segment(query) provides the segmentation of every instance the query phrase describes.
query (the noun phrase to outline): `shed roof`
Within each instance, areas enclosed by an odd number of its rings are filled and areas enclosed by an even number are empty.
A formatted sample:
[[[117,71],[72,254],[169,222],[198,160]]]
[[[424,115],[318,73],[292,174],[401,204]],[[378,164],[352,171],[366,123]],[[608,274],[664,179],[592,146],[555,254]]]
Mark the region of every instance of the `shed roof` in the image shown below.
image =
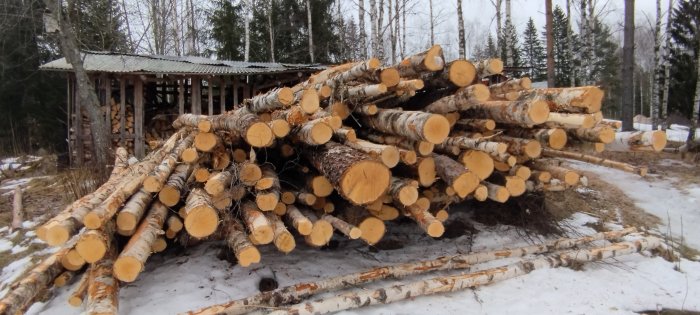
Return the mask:
[[[320,65],[249,62],[222,60],[215,60],[203,57],[185,56],[141,55],[106,52],[91,52],[83,52],[84,58],[84,67],[89,72],[128,73],[133,74],[199,74],[222,75],[247,75],[294,72],[314,72],[326,68]],[[39,69],[58,71],[72,71],[72,67],[63,57],[42,65]]]

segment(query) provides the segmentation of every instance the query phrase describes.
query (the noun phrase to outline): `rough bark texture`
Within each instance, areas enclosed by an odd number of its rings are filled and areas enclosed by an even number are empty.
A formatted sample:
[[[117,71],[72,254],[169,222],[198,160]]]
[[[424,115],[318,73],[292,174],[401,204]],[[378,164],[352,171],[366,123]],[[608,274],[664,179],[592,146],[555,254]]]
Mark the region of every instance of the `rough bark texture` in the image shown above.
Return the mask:
[[[551,111],[554,112],[584,113],[592,114],[600,111],[601,106],[604,93],[600,88],[593,86],[582,86],[584,87],[566,88],[558,88],[536,89],[521,91],[519,97],[520,100],[539,100],[547,102]]]
[[[370,127],[376,130],[383,132],[401,136],[413,140],[421,140],[436,144],[442,142],[447,136],[449,132],[449,122],[443,116],[415,111],[381,110],[376,115],[370,116],[364,116],[362,120]]]
[[[92,265],[90,269],[89,280],[87,291],[87,297],[85,313],[93,315],[111,314],[118,315],[118,305],[119,281],[113,276],[113,266],[116,255],[116,246],[112,246],[111,249],[103,259]]]
[[[549,115],[549,109],[544,101],[536,101],[525,100],[521,101],[489,101],[474,105],[465,112],[475,118],[492,119],[498,123],[513,124],[527,127],[539,124],[545,122]]]

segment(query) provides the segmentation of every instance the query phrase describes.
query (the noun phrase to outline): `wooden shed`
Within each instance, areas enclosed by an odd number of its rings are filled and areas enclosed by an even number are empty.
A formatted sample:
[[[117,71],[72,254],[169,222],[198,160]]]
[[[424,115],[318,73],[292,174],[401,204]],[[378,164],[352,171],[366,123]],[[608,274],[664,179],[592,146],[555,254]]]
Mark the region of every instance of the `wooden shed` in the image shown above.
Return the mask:
[[[101,102],[105,120],[111,128],[113,145],[125,146],[138,158],[145,156],[148,142],[166,137],[172,132],[171,122],[182,113],[208,114],[218,114],[233,108],[245,99],[278,86],[291,85],[307,79],[310,74],[325,68],[318,65],[267,63],[216,60],[200,57],[122,54],[106,52],[85,52],[84,65],[92,79]],[[80,165],[91,158],[92,138],[88,119],[81,107],[76,91],[75,77],[72,72],[72,66],[63,58],[41,65],[42,70],[67,72],[67,115],[69,156],[71,165]]]

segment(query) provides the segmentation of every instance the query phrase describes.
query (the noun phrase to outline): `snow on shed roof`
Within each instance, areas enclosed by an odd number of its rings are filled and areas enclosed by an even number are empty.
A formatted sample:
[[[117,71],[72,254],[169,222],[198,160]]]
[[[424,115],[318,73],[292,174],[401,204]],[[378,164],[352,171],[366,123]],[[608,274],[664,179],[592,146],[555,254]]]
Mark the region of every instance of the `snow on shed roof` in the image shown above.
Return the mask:
[[[313,72],[325,69],[322,65],[293,64],[215,60],[203,57],[185,56],[141,55],[106,52],[84,52],[84,67],[89,72],[98,72],[144,74],[201,74],[224,75],[248,75],[293,72]],[[45,64],[39,68],[43,70],[66,71],[72,71],[72,67],[63,57]]]

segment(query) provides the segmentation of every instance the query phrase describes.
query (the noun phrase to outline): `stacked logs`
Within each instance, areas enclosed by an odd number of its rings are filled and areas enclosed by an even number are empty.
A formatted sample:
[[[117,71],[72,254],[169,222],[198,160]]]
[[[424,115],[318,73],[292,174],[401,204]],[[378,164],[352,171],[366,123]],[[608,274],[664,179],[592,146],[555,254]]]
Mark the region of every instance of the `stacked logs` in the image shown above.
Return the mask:
[[[133,108],[132,104],[126,104],[124,115],[124,136],[126,137],[124,146],[131,155],[134,151],[134,146],[135,124]],[[119,146],[120,137],[119,136],[121,132],[122,116],[120,109],[120,105],[114,98],[110,98],[110,108],[109,112],[110,116],[110,126],[112,135],[118,137],[113,137],[113,147]]]
[[[325,70],[292,87],[281,87],[249,99],[230,112],[214,116],[183,114],[172,125],[177,131],[139,163],[126,167],[126,152],[120,149],[111,178],[93,193],[82,197],[37,230],[37,236],[51,245],[63,247],[49,263],[51,274],[40,281],[51,281],[63,271],[88,269],[69,303],[87,306],[88,313],[115,312],[118,283],[136,281],[150,255],[175,242],[187,243],[203,240],[224,240],[242,267],[261,262],[260,247],[267,245],[289,254],[300,241],[314,247],[323,247],[335,234],[372,245],[381,240],[390,221],[406,217],[430,237],[440,237],[445,230],[442,222],[449,217],[449,205],[468,199],[501,202],[538,190],[559,190],[578,185],[582,174],[558,165],[556,157],[580,159],[643,174],[643,169],[617,162],[591,159],[587,151],[605,148],[604,143],[628,150],[657,149],[666,138],[654,132],[630,135],[618,133],[602,119],[600,112],[603,93],[597,86],[553,89],[532,89],[526,77],[488,86],[476,82],[503,70],[500,60],[445,62],[439,45],[392,66],[382,67],[377,59],[340,65]],[[120,249],[115,241],[120,237],[129,241]],[[25,299],[34,298],[29,289]]]

